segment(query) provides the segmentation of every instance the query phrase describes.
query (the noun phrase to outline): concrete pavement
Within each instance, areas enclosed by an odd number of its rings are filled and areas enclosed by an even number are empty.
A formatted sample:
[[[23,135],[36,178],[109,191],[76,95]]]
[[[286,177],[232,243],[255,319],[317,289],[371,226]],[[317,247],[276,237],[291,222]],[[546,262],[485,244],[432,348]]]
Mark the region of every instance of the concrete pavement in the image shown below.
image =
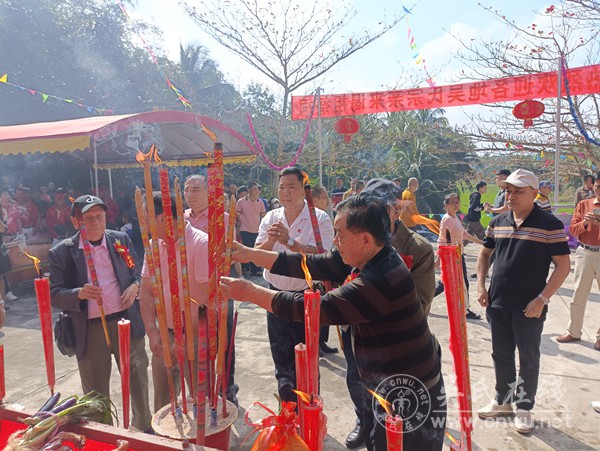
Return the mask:
[[[553,296],[542,339],[542,356],[540,382],[535,410],[536,428],[528,437],[515,432],[512,417],[501,421],[484,421],[474,418],[473,448],[489,450],[600,450],[600,415],[591,408],[590,401],[600,400],[600,352],[593,349],[596,329],[600,326],[600,298],[598,287],[594,286],[587,308],[583,339],[579,343],[557,344],[554,338],[564,332],[568,323],[570,298],[573,288],[573,272],[558,293]],[[6,325],[0,332],[0,341],[5,347],[7,402],[21,404],[33,409],[41,406],[48,396],[42,342],[32,282],[24,282],[13,288],[20,299],[11,303]],[[244,415],[253,402],[259,401],[276,411],[277,403],[273,395],[277,390],[267,336],[265,312],[251,304],[236,304],[239,314],[236,342],[236,381],[240,387],[238,398],[240,405],[239,415],[233,429],[230,449],[249,450],[255,436],[250,437],[246,443],[240,444],[252,430],[244,422]],[[326,355],[321,361],[322,394],[328,419],[328,436],[325,443],[325,450],[343,450],[345,438],[354,425],[354,414],[345,383],[345,362],[342,353]],[[474,411],[483,406],[493,397],[494,375],[492,362],[489,326],[485,320],[468,322],[469,352]],[[448,408],[449,432],[459,438],[455,380],[448,344],[448,323],[444,296],[440,295],[434,302],[429,321],[442,346],[444,376],[449,397]],[[75,359],[64,357],[55,349],[57,390],[65,395],[82,393]],[[475,261],[479,246],[470,244],[465,250],[469,275],[475,272]],[[117,371],[114,367],[111,389],[112,397],[120,412],[120,384]],[[473,287],[470,292],[472,309],[483,316],[485,312],[476,301],[475,279],[471,279]],[[332,327],[328,344],[339,348],[336,334]],[[251,418],[257,420],[263,416],[263,411],[252,409]],[[262,279],[253,277],[254,282]]]

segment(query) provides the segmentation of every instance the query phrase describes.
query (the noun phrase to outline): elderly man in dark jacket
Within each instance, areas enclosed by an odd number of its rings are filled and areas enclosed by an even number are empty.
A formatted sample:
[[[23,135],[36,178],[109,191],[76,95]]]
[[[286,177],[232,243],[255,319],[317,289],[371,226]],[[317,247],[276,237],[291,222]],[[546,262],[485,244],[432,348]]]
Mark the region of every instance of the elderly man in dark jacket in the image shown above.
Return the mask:
[[[140,267],[136,262],[137,257],[134,252],[131,241],[126,234],[106,229],[106,206],[100,198],[90,195],[84,195],[75,200],[71,213],[73,225],[79,230],[82,223],[86,228],[99,286],[92,284],[86,262],[80,232],[54,246],[49,252],[52,305],[71,315],[72,319],[76,354],[83,392],[94,390],[110,397],[111,360],[113,356],[119,363],[118,330],[117,322],[123,318],[131,321],[131,370],[132,426],[141,431],[151,431],[151,415],[148,396],[148,359],[145,348],[145,331],[137,298],[140,280]],[[111,347],[108,347],[101,319],[99,304],[103,306]]]

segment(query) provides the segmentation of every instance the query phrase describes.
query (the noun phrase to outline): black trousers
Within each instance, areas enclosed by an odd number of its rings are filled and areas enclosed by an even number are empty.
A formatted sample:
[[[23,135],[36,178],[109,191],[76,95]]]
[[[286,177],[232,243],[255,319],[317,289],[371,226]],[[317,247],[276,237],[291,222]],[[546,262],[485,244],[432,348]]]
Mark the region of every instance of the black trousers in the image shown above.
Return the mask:
[[[347,387],[352,401],[354,405],[354,409],[356,414],[356,423],[359,425],[364,425],[364,420],[365,412],[369,413],[368,397],[365,395],[368,393],[360,377],[359,371],[357,367],[352,347],[351,331],[349,327],[347,331],[342,330],[341,333],[342,336],[343,350],[347,365],[346,380]]]
[[[275,368],[275,374],[278,384],[278,392],[281,399],[285,401],[297,401],[297,396],[292,390],[296,388],[296,379],[295,354],[294,347],[300,343],[305,343],[304,323],[295,322],[279,318],[270,312],[267,312],[267,326],[271,352]]]
[[[240,233],[242,240],[242,244],[248,247],[253,248],[256,242],[257,236],[258,238],[258,233],[254,233],[242,231]],[[243,268],[247,270],[250,270],[252,274],[258,274],[258,267],[254,263],[250,262],[242,264]]]
[[[514,402],[518,409],[531,410],[534,406],[538,383],[540,363],[540,350],[541,336],[546,317],[547,309],[546,308],[540,318],[528,318],[520,311],[511,311],[488,307],[486,311],[486,316],[490,325],[492,340],[492,356],[494,364],[496,380],[496,401],[500,404]],[[519,350],[519,370],[517,379],[515,349]]]

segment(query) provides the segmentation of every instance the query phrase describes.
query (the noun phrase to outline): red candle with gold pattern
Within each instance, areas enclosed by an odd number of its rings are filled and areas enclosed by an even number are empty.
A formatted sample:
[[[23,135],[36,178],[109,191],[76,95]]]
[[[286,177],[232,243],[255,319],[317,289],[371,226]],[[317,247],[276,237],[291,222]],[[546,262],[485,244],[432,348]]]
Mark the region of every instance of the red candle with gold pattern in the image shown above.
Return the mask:
[[[198,331],[198,368],[197,387],[196,391],[197,395],[197,406],[196,445],[203,446],[205,443],[205,414],[206,402],[207,380],[207,362],[208,354],[207,350],[208,346],[207,341],[207,306],[201,305],[199,308]]]
[[[130,321],[122,318],[118,323],[119,356],[122,397],[123,419],[123,425],[126,430],[129,426],[130,387]]]
[[[5,379],[4,358],[4,345],[0,344],[0,403],[2,402],[6,394],[5,383]]]
[[[50,298],[50,288],[48,278],[35,278],[34,283],[37,300],[42,336],[46,366],[47,380],[52,395],[54,393],[55,381],[55,368],[52,325],[52,318]]]
[[[307,383],[306,392],[312,395],[319,394],[319,343],[320,321],[320,309],[321,299],[320,292],[307,289],[304,293],[305,323],[305,332],[307,359]]]
[[[327,431],[326,424],[326,418],[323,412],[323,404],[322,399],[318,396],[313,395],[310,403],[305,403],[303,400],[302,412],[303,410],[303,420],[302,437],[305,442],[311,451],[322,451],[324,439]]]
[[[403,423],[402,418],[396,415],[392,415],[386,414],[386,431],[387,447],[387,451],[403,451]]]

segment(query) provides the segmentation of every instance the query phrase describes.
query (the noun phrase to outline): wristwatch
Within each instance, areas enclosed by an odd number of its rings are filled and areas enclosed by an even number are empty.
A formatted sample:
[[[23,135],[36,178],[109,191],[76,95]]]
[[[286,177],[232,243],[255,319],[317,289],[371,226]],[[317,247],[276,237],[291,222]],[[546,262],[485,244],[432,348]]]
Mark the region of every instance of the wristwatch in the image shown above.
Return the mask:
[[[291,237],[287,239],[286,245],[289,249],[290,248],[295,244],[295,242]]]
[[[540,293],[537,297],[541,299],[544,303],[546,305],[548,305],[550,303],[550,299]]]

